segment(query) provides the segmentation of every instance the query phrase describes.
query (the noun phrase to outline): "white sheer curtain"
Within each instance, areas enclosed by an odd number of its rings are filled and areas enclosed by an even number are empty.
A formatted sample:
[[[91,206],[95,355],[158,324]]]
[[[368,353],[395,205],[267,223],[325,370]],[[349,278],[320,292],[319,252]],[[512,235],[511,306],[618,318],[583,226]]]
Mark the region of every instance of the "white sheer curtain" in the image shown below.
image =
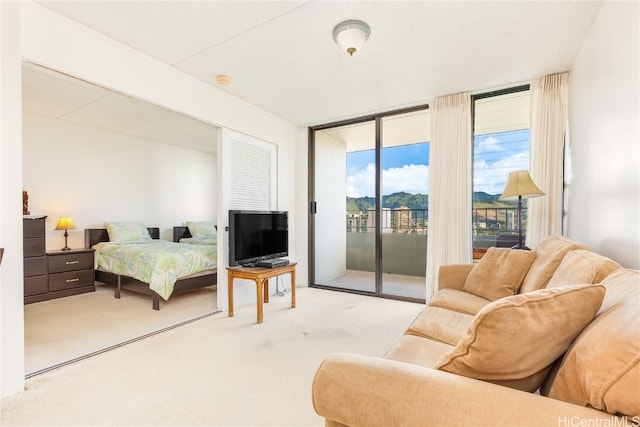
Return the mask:
[[[471,98],[469,92],[439,97],[430,103],[431,131],[429,173],[429,224],[427,254],[427,302],[439,289],[437,280],[439,267],[445,264],[472,262],[472,143]]]
[[[535,248],[542,239],[551,234],[562,234],[563,198],[564,175],[563,175],[565,139],[568,125],[568,73],[560,73],[546,76],[533,80],[530,86],[530,174],[533,180],[546,195],[541,197],[528,200],[528,212],[526,242],[527,247]]]

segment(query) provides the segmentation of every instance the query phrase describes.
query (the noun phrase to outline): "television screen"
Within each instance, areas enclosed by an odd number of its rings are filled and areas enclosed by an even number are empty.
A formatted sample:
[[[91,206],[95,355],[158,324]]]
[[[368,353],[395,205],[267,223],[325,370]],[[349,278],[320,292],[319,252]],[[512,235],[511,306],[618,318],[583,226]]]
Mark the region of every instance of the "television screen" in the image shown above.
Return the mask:
[[[244,265],[249,265],[261,260],[283,257],[288,256],[288,211],[263,211],[229,210],[229,266]]]

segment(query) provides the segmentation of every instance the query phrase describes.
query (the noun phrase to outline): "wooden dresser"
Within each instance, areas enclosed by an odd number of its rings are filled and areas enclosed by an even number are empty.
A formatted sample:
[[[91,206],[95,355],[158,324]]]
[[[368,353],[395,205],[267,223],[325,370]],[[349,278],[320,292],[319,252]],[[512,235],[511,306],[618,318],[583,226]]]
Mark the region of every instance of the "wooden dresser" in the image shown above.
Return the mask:
[[[94,254],[94,249],[73,249],[68,251],[51,251],[47,252],[48,277],[48,294],[50,298],[55,298],[89,292],[95,291]]]
[[[25,303],[40,301],[42,299],[37,297],[47,294],[47,265],[46,252],[45,229],[45,221],[46,217],[38,218],[23,218],[23,243],[24,265],[24,297]]]
[[[74,249],[66,251],[59,250],[46,252],[45,229],[45,218],[31,219],[23,218],[24,248],[24,300],[25,304],[95,291],[94,268],[94,249]]]

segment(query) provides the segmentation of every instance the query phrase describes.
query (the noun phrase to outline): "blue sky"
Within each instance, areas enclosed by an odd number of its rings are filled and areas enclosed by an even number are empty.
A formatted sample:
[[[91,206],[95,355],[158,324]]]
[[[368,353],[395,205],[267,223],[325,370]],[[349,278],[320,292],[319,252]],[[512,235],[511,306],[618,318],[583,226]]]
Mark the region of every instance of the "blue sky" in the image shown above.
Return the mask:
[[[474,142],[474,191],[482,191],[492,194],[500,194],[504,188],[509,171],[528,169],[529,163],[528,155],[529,137],[529,130],[516,131],[476,136]],[[384,195],[400,191],[427,194],[428,183],[429,143],[421,143],[383,149],[383,175],[382,182]],[[373,150],[347,153],[347,195],[352,197],[374,196],[375,155]]]
[[[403,191],[415,194],[426,194],[428,190],[429,143],[420,143],[401,146],[384,148],[382,154],[383,173],[382,178],[383,195]],[[354,197],[373,196],[375,189],[375,155],[374,150],[347,153],[347,196]]]
[[[393,167],[401,167],[408,164],[421,164],[428,165],[429,161],[429,152],[428,143],[423,143],[419,144],[413,144],[387,148],[383,149],[383,168],[386,169]],[[374,150],[353,152],[348,154],[347,165],[349,170],[357,170],[366,168],[367,164],[375,162],[375,155]]]
[[[500,194],[504,189],[509,172],[519,170],[529,170],[529,129],[516,131],[506,132],[487,135],[476,136],[474,143],[474,191],[483,191],[490,194]]]

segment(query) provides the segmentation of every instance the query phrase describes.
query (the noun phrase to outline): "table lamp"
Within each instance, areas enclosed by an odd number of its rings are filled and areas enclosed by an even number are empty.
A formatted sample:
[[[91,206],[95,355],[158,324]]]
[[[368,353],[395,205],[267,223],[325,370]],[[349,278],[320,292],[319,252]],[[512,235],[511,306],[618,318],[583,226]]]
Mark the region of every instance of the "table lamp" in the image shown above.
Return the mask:
[[[68,235],[68,229],[74,229],[76,228],[72,218],[70,217],[60,217],[57,225],[55,229],[56,230],[64,230],[65,243],[65,247],[60,250],[64,251],[71,250],[67,243]]]
[[[518,204],[517,208],[518,218],[518,244],[512,247],[512,249],[519,249],[530,250],[523,244],[522,223],[522,197],[529,198],[542,196],[545,194],[535,184],[531,178],[527,170],[510,172],[508,178],[505,188],[500,198],[502,200],[513,199],[518,198]]]

